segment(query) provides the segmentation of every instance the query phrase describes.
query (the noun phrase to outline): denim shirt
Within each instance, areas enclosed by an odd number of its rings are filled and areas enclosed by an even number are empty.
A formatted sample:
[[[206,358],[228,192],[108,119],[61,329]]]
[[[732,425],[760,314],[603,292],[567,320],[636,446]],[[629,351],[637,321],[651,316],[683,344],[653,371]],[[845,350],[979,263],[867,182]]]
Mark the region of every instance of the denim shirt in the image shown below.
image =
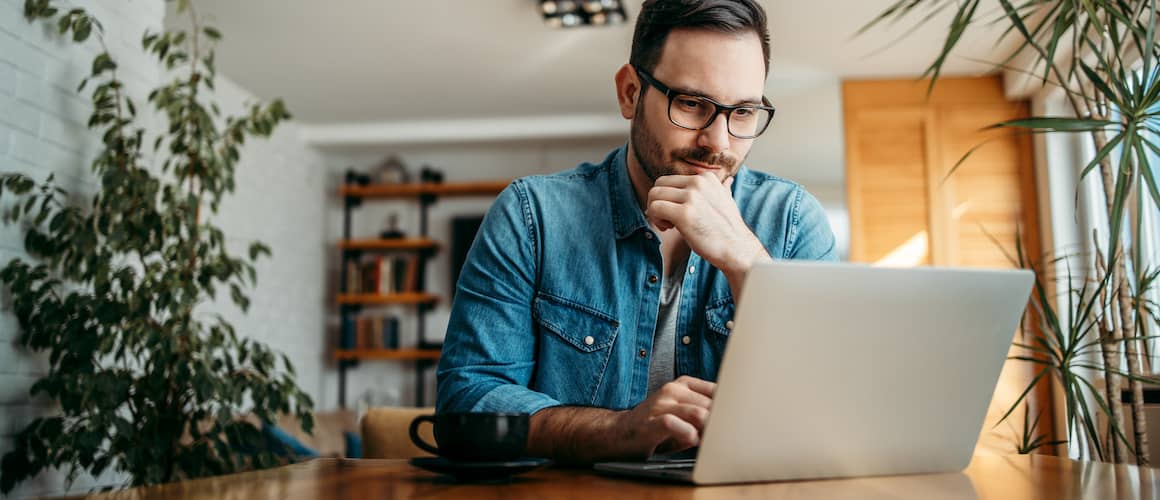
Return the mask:
[[[629,180],[625,145],[597,164],[586,163],[559,174],[521,178],[506,187],[486,214],[460,275],[437,374],[437,412],[506,412],[533,413],[547,407],[563,405],[628,409],[646,398],[649,362],[658,314],[663,264],[659,238],[646,221]],[[774,259],[835,260],[835,240],[820,203],[798,184],[741,167],[731,188],[743,219]],[[736,308],[726,276],[692,251],[683,278],[676,329],[675,374],[715,381]]]

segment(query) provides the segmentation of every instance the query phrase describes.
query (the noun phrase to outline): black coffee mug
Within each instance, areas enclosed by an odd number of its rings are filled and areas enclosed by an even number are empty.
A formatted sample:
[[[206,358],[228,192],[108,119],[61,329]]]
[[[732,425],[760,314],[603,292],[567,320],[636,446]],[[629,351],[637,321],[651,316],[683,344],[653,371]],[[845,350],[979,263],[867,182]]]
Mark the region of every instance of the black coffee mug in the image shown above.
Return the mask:
[[[528,435],[530,415],[525,413],[441,413],[434,415],[422,415],[412,421],[409,429],[410,437],[414,444],[425,451],[454,460],[469,461],[510,461],[524,456]],[[438,447],[426,443],[418,434],[418,428],[424,421],[434,424],[434,435]]]

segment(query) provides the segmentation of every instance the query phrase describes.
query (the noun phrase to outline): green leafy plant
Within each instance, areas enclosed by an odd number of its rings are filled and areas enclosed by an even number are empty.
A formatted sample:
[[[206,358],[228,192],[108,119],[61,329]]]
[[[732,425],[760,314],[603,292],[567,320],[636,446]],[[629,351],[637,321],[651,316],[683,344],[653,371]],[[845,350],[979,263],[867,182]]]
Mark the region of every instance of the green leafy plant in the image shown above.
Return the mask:
[[[1146,267],[1140,244],[1145,203],[1156,208],[1160,196],[1149,153],[1160,154],[1160,83],[1156,63],[1160,50],[1156,38],[1157,8],[1155,1],[1131,0],[999,0],[999,13],[980,11],[981,0],[898,0],[861,30],[921,14],[920,26],[948,8],[954,12],[942,50],[924,74],[933,88],[948,58],[967,31],[981,24],[1006,26],[998,41],[1014,35],[1021,44],[1008,58],[993,65],[997,68],[1033,75],[1042,85],[1062,88],[1073,116],[1042,116],[1004,122],[992,126],[1036,135],[1047,133],[1086,134],[1097,151],[1082,175],[1099,172],[1109,234],[1095,238],[1095,250],[1033,262],[1019,252],[1018,263],[1036,270],[1039,277],[1028,314],[1029,340],[1016,344],[1028,353],[1014,358],[1034,363],[1041,369],[1005,417],[1010,416],[1036,386],[1058,384],[1064,391],[1068,437],[1097,459],[1122,463],[1134,456],[1139,465],[1150,463],[1143,409],[1142,383],[1158,381],[1151,374],[1147,324],[1156,320],[1156,305],[1146,299],[1157,274]],[[1048,283],[1055,283],[1051,268],[1076,256],[1087,261],[1089,257],[1095,264],[1076,277],[1068,267],[1067,290],[1056,297]],[[1124,435],[1120,381],[1127,380],[1132,394],[1133,436]],[[1032,62],[1030,68],[1011,64],[1026,55]],[[972,148],[952,170],[969,158]],[[1103,379],[1102,387],[1092,373]]]
[[[142,45],[176,79],[150,92],[148,101],[167,125],[148,146],[150,134],[118,75],[117,63],[107,50],[101,50],[77,92],[89,87],[93,108],[88,127],[100,136],[102,145],[91,166],[99,190],[87,203],[72,197],[49,176],[43,183],[19,174],[0,174],[0,201],[6,201],[5,222],[23,224],[28,258],[12,258],[0,273],[23,332],[19,342],[33,352],[47,352],[48,370],[29,390],[33,398],[56,402],[60,411],[32,422],[15,437],[15,448],[3,457],[0,488],[5,492],[47,468],[67,469],[70,483],[83,471],[96,476],[109,469],[128,474],[133,485],[145,485],[269,466],[283,461],[277,446],[267,442],[260,426],[274,421],[280,413],[297,415],[305,432],[312,430],[312,400],[296,385],[290,359],[238,334],[226,318],[200,309],[223,290],[243,312],[250,306],[246,290],[257,282],[254,261],[271,252],[264,244],[253,242],[245,259],[230,254],[223,232],[205,219],[234,188],[234,172],[247,137],[266,137],[289,115],[282,102],[250,106],[246,115],[224,118],[212,97],[215,73],[212,43],[221,36],[216,29],[200,26],[192,8],[182,1],[178,11],[190,15],[192,30],[144,34]],[[104,48],[102,24],[83,9],[59,10],[48,0],[25,0],[24,13],[29,22],[47,22],[79,44],[95,38]]]

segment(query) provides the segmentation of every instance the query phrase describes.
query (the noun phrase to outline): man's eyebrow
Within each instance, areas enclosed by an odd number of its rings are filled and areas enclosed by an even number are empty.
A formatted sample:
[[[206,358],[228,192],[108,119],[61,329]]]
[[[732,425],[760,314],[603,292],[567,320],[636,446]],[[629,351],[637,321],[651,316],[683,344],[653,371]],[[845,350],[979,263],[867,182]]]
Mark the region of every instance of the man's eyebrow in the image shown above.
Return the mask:
[[[675,93],[707,98],[720,103],[734,106],[747,105],[761,106],[765,104],[761,97],[754,98],[752,97],[733,104],[723,103],[722,100],[710,96],[703,92],[690,88],[675,86],[671,86],[670,90]]]

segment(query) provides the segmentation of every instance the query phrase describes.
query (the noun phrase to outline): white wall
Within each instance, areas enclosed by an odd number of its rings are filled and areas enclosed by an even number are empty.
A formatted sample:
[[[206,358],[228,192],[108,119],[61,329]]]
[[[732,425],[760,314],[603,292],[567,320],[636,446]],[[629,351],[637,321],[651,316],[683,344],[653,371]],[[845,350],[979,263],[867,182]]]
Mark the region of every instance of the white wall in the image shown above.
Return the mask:
[[[243,249],[256,238],[273,247],[273,258],[259,262],[259,286],[251,295],[253,304],[249,314],[243,316],[231,306],[220,305],[241,335],[253,336],[290,355],[297,366],[299,385],[317,399],[324,367],[323,306],[328,297],[323,288],[325,200],[322,188],[323,164],[318,155],[300,143],[296,124],[283,124],[270,141],[248,141],[237,174],[237,192],[224,203],[217,219],[234,249]],[[0,0],[0,171],[19,171],[41,180],[53,172],[71,189],[89,193],[95,188],[88,166],[98,142],[85,127],[90,110],[87,96],[74,93],[80,78],[86,75],[96,48],[58,40],[51,30],[28,24],[22,17],[23,0]],[[158,68],[139,49],[143,31],[161,29],[165,3],[158,0],[125,0],[116,2],[88,0],[71,3],[90,9],[106,27],[108,46],[120,65],[119,74],[142,109],[146,92],[162,81]],[[15,344],[20,332],[7,299],[0,301],[0,455],[11,449],[11,437],[39,414],[52,410],[46,403],[29,401],[27,390],[36,377],[46,372],[43,358],[30,355]],[[44,474],[17,489],[15,496],[64,493],[60,474]],[[238,112],[250,94],[221,76],[217,82],[224,113]],[[24,254],[20,230],[0,225],[0,264]],[[82,476],[71,491],[84,492],[94,484],[120,484],[121,478],[109,473],[98,480]]]

